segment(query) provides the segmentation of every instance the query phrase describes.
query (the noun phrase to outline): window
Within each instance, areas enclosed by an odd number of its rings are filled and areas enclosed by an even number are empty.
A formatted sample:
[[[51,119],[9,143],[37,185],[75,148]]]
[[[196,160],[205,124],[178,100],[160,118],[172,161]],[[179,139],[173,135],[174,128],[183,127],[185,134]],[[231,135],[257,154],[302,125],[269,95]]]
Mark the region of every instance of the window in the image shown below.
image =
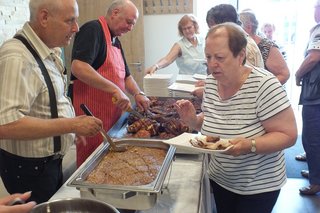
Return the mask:
[[[290,0],[263,0],[259,1],[251,0],[239,0],[239,7],[238,11],[249,8],[253,10],[259,22],[259,27],[265,22],[270,22],[274,24],[276,29],[275,32],[275,37],[277,42],[284,47],[287,53],[287,63],[291,74],[290,78],[286,84],[286,89],[294,110],[298,108],[298,104],[300,91],[300,87],[296,86],[295,77],[295,73],[301,64],[304,57],[304,53],[308,40],[310,29],[316,24],[313,17],[314,11],[314,1]],[[307,8],[307,10],[302,10],[302,8]]]
[[[197,11],[199,21],[200,19],[200,29],[202,34],[205,35],[207,31],[207,26],[205,22],[206,16],[206,12],[213,6],[223,3],[234,5],[240,11],[244,9],[250,9],[254,11],[259,22],[259,27],[265,22],[273,22],[276,28],[275,35],[276,39],[285,49],[287,53],[287,63],[290,70],[291,76],[286,85],[286,89],[294,110],[298,108],[298,102],[300,91],[300,87],[297,87],[295,81],[295,73],[301,64],[304,57],[304,53],[308,40],[310,29],[316,24],[313,17],[314,11],[314,1],[292,0],[230,0],[202,1],[198,0]],[[308,8],[305,10],[301,9],[303,8]]]

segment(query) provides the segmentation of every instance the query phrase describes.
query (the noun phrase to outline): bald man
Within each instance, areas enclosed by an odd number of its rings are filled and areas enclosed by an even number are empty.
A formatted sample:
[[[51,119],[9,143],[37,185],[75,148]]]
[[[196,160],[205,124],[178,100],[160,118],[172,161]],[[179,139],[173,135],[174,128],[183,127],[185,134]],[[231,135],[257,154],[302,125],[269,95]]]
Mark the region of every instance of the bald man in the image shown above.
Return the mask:
[[[62,185],[62,158],[74,142],[75,134],[85,136],[93,136],[101,130],[102,124],[101,120],[88,116],[75,117],[74,109],[66,93],[66,79],[63,74],[64,68],[60,55],[61,51],[60,47],[68,45],[71,39],[79,29],[77,24],[78,8],[76,0],[30,0],[29,4],[30,10],[30,19],[17,34],[18,38],[10,39],[4,43],[0,50],[0,167],[1,177],[6,188],[10,194],[32,191],[31,196],[28,200],[32,200],[38,203],[47,201]],[[33,50],[38,57],[39,62],[36,61],[35,56],[31,54]],[[47,73],[50,78],[45,78]],[[40,66],[42,61],[44,68]]]
[[[85,103],[96,117],[100,118],[103,122],[104,128],[108,131],[120,117],[123,111],[131,105],[129,99],[124,92],[127,92],[133,96],[138,107],[146,110],[149,105],[149,100],[140,89],[131,74],[127,65],[121,45],[119,37],[132,30],[137,21],[139,14],[138,10],[134,4],[129,0],[116,0],[111,3],[105,16],[101,16],[98,20],[89,21],[82,26],[76,36],[73,47],[71,71],[75,78],[73,90],[73,101],[77,116],[83,114],[80,108],[80,104]],[[79,167],[95,149],[100,145],[103,140],[101,136],[86,138],[86,145],[80,144],[77,145],[77,163]],[[113,96],[116,102],[112,101]]]

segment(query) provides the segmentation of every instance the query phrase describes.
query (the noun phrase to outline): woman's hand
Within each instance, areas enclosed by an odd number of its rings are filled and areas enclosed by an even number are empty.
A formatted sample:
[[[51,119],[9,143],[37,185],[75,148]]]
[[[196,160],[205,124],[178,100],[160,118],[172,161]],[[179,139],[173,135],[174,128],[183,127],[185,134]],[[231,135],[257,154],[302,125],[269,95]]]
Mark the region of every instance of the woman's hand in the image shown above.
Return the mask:
[[[196,87],[194,91],[191,92],[192,95],[198,98],[202,99],[203,98],[204,88],[202,87]]]
[[[202,113],[199,115],[196,114],[196,111],[192,103],[188,100],[187,100],[181,99],[183,100],[178,100],[175,105],[175,106],[180,117],[189,127],[198,131],[202,128],[201,127],[203,120],[203,115]]]
[[[151,75],[155,73],[159,68],[157,64],[154,65],[150,67],[145,70],[145,74],[150,74]]]
[[[196,87],[201,87],[205,86],[205,81],[203,80],[198,80],[195,84]]]
[[[224,153],[237,157],[235,156],[238,156],[246,154],[251,153],[251,139],[250,139],[239,137],[240,138],[235,138],[229,141],[232,145],[233,146]]]

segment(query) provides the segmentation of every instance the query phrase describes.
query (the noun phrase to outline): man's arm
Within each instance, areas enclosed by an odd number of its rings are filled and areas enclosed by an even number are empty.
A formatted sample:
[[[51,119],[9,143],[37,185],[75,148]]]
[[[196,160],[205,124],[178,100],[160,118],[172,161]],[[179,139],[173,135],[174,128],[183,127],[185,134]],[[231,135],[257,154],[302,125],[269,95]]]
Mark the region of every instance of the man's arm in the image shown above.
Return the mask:
[[[131,75],[127,77],[126,76],[125,83],[126,89],[133,97],[134,95],[135,101],[136,103],[139,108],[144,110],[148,110],[150,104],[150,100],[144,95],[141,94],[141,90],[136,82],[132,76]]]
[[[301,80],[305,74],[312,70],[313,67],[319,62],[320,62],[320,50],[316,50],[312,49],[314,50],[309,50],[308,55],[307,55],[297,71],[295,75],[296,77],[296,84],[297,86],[301,86]]]
[[[73,60],[71,66],[71,70],[72,72],[75,77],[91,87],[101,90],[108,93],[113,93],[111,94],[117,93],[120,88],[119,88],[112,82],[100,75],[92,66],[85,62],[78,60]]]
[[[83,62],[79,60],[73,60],[71,66],[71,70],[75,77],[79,80],[80,80],[89,86],[103,91],[107,93],[109,93],[119,101],[116,102],[117,106],[121,108],[122,110],[126,110],[130,101],[129,100],[129,99],[126,95],[119,87],[109,80],[100,75],[92,66],[85,62]]]
[[[37,139],[54,136],[61,135],[69,133],[74,133],[78,135],[85,136],[92,136],[98,133],[102,126],[102,121],[94,117],[90,116],[80,116],[73,118],[42,119],[33,117],[26,116],[10,123],[2,125],[0,125],[0,138],[5,139],[24,140]]]

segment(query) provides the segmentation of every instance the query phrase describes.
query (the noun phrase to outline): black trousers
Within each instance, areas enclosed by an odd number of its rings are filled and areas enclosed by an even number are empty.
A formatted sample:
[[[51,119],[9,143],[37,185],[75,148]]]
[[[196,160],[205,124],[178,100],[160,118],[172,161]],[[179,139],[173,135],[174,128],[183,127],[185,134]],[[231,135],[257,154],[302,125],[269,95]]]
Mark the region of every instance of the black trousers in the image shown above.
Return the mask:
[[[211,185],[214,196],[215,201],[217,210],[217,213],[271,213],[274,206],[276,202],[280,192],[280,190],[269,192],[257,194],[249,195],[242,195],[231,192],[225,189],[216,183],[214,181],[210,180]]]
[[[0,149],[0,173],[5,187],[10,194],[15,193],[23,193],[28,191],[32,191],[30,199],[27,201],[35,201],[38,203],[47,202],[62,185],[63,178],[62,169],[62,156],[53,156],[41,158],[28,158],[17,156]]]

